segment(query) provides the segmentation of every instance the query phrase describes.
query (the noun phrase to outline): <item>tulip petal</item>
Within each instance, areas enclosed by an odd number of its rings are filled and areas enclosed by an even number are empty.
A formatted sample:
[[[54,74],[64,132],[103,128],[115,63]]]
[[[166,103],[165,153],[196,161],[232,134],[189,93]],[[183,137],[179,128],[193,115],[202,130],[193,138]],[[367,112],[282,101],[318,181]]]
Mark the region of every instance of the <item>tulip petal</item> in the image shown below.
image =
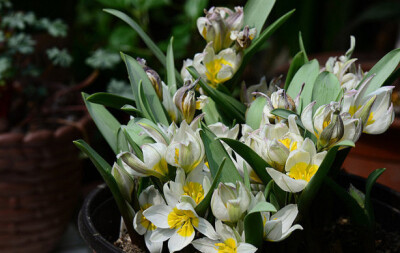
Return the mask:
[[[173,252],[178,251],[182,249],[192,242],[194,238],[195,234],[194,230],[189,236],[182,236],[176,232],[175,232],[169,240],[168,242],[168,246],[169,252]]]
[[[237,252],[244,253],[253,253],[257,251],[257,248],[254,246],[248,243],[239,243],[238,247],[237,248]]]
[[[137,212],[134,218],[133,223],[134,228],[139,235],[144,235],[147,231],[147,227],[144,227],[142,224],[143,219],[144,221],[144,217],[141,210]]]
[[[292,225],[297,216],[298,212],[298,208],[296,204],[289,204],[278,211],[278,212],[271,216],[270,220],[281,220],[282,222],[282,231],[284,232],[288,230]]]
[[[150,207],[143,212],[143,215],[149,220],[156,226],[162,228],[169,228],[168,219],[168,215],[172,212],[172,208],[170,206],[164,205],[155,205]]]
[[[198,217],[199,221],[197,228],[196,226],[194,227],[201,233],[211,239],[217,240],[219,237],[218,235],[211,224],[206,220],[200,217],[199,218]]]
[[[307,105],[304,109],[301,114],[301,121],[303,124],[303,125],[309,132],[314,133],[314,130],[312,116],[312,108],[316,103],[315,101]]]
[[[210,238],[202,238],[195,240],[191,243],[194,247],[194,248],[203,253],[217,253],[218,251],[215,246],[216,243],[218,243],[218,241],[209,239]]]
[[[162,252],[163,244],[162,242],[154,242],[150,240],[151,236],[153,232],[154,231],[148,231],[145,235],[144,237],[146,246],[150,253],[160,253]]]
[[[156,230],[152,231],[152,233],[150,239],[151,241],[156,242],[162,242],[168,240],[175,232],[175,230],[173,229],[165,229],[157,228]]]
[[[266,169],[268,173],[277,185],[283,190],[287,192],[291,192],[294,193],[299,192],[303,190],[307,184],[307,181],[303,180],[298,180],[291,178],[288,176],[272,168],[266,168]]]

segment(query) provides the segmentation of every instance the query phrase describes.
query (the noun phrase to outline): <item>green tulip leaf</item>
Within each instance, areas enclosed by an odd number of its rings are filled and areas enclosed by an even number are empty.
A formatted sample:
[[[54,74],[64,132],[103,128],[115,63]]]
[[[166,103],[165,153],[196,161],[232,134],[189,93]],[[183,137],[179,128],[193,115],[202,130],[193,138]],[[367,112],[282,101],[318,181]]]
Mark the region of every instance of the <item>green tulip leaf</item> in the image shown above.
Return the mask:
[[[165,109],[159,99],[147,75],[140,64],[136,60],[126,54],[120,53],[126,65],[133,93],[136,103],[137,108],[141,111],[146,118],[153,119],[157,122],[165,125],[169,125],[169,121],[168,117],[165,112]],[[142,81],[143,88],[142,92],[139,88],[140,81]],[[141,99],[138,99],[140,95]],[[144,108],[141,107],[144,106]]]
[[[324,180],[325,185],[326,185],[341,199],[343,204],[345,205],[351,216],[352,221],[359,226],[368,228],[370,222],[366,212],[350,194],[329,177],[326,177]]]
[[[382,174],[386,169],[387,168],[381,168],[372,172],[368,177],[366,183],[365,202],[364,206],[368,214],[368,216],[370,220],[370,224],[375,224],[374,212],[372,204],[371,196],[371,192],[372,188],[376,181]]]
[[[312,97],[311,101],[317,101],[313,108],[313,115],[319,107],[323,105],[328,104],[332,101],[336,101],[336,99],[341,92],[341,88],[340,83],[337,77],[333,74],[329,72],[325,71],[319,74],[316,79],[314,85],[312,93]]]
[[[132,209],[126,201],[122,195],[118,187],[117,183],[111,173],[112,167],[93,149],[83,140],[78,140],[73,142],[78,148],[88,156],[95,166],[111,191],[115,201],[116,201],[119,210],[125,223],[129,236],[134,240],[136,233],[133,227],[132,221],[134,216],[134,213]],[[136,198],[133,202],[138,200]]]
[[[102,11],[104,11],[117,17],[126,23],[133,28],[142,39],[148,48],[152,51],[154,55],[165,68],[167,66],[167,62],[166,57],[159,47],[155,44],[152,40],[134,20],[124,13],[120,11],[113,9],[105,9]],[[181,84],[183,82],[182,81],[178,71],[175,70],[178,79]]]
[[[99,130],[115,154],[119,154],[118,150],[117,139],[118,132],[121,126],[119,122],[115,118],[104,106],[86,101],[89,95],[85,93],[82,93],[82,96],[85,103],[88,111]]]
[[[200,216],[203,218],[207,210],[210,205],[211,200],[214,190],[217,186],[220,181],[220,177],[226,160],[226,158],[223,158],[223,159],[217,171],[217,172],[213,178],[213,179],[212,183],[208,192],[204,198],[195,208],[196,213]]]
[[[130,115],[140,117],[144,117],[144,116],[141,111],[136,108],[133,106],[129,104],[125,104],[127,105],[123,105],[120,109],[125,112],[129,114]]]
[[[246,117],[244,117],[246,109],[245,105],[240,102],[234,98],[226,94],[211,87],[200,79],[199,80],[199,84],[203,89],[215,102],[218,108],[219,108],[228,116],[232,117],[232,120],[235,119],[240,122],[244,122]],[[194,79],[198,79],[200,76],[199,74],[193,66],[187,67],[187,69]]]
[[[393,50],[387,54],[373,66],[373,67],[367,74],[360,83],[360,84],[365,80],[370,77],[370,76],[375,75],[371,80],[366,93],[364,94],[368,94],[374,91],[382,86],[395,70],[399,64],[400,62],[400,48]]]
[[[287,91],[290,84],[295,74],[306,62],[304,59],[304,53],[300,51],[294,56],[289,68],[288,72],[286,76],[285,84],[284,89]]]
[[[319,73],[319,65],[317,60],[312,60],[302,66],[296,73],[290,83],[287,92],[288,95],[295,99],[301,90],[303,84],[305,84],[302,92],[300,97],[301,101],[301,105],[300,108],[297,108],[297,112],[300,114],[302,111],[311,101],[312,94],[314,83]]]
[[[224,183],[230,182],[235,184],[237,180],[238,181],[242,181],[242,178],[235,166],[229,155],[222,144],[217,138],[211,131],[208,127],[202,124],[202,129],[200,133],[201,138],[204,144],[205,152],[206,156],[212,176],[215,178],[219,167],[220,167],[223,160],[226,159],[224,167],[220,177],[220,181]]]
[[[245,160],[251,167],[264,184],[267,185],[267,184],[271,179],[265,168],[268,167],[272,167],[262,158],[253,150],[245,144],[239,141],[233,139],[225,138],[219,138],[223,141],[229,146]]]
[[[245,216],[244,221],[244,227],[246,242],[251,244],[258,248],[262,246],[263,240],[263,236],[264,230],[262,217],[260,212],[275,212],[277,211],[275,207],[270,203],[266,202],[259,202],[261,203],[257,203],[255,207]]]
[[[125,105],[129,105],[133,106],[135,105],[135,101],[129,98],[109,93],[101,92],[88,96],[86,100],[92,103],[100,104],[106,106],[116,109],[120,109],[121,107]]]
[[[170,42],[167,49],[166,63],[167,79],[167,84],[172,95],[175,94],[175,93],[177,89],[176,77],[175,72],[174,55],[173,48],[173,37],[171,37]]]
[[[262,30],[263,26],[269,15],[275,3],[275,0],[249,0],[244,7],[244,25],[248,25],[251,28],[256,28],[257,35],[259,35]]]
[[[262,118],[263,112],[264,107],[267,102],[266,98],[261,96],[259,96],[252,102],[249,108],[246,113],[246,124],[252,128],[253,129],[259,129]]]

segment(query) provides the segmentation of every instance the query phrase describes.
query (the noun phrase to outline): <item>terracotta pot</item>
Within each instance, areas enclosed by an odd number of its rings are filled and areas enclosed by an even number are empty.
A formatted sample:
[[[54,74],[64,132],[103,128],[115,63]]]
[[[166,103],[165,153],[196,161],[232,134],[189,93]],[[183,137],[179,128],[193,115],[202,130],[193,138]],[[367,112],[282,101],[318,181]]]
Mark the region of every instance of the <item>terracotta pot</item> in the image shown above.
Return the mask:
[[[123,252],[112,243],[118,239],[120,223],[120,214],[116,204],[108,187],[103,184],[99,186],[89,194],[84,203],[79,214],[78,223],[81,235],[93,252],[100,253],[118,253]],[[378,184],[373,187],[372,194],[376,218],[379,223],[390,231],[395,230],[400,222],[400,194],[382,185]],[[340,176],[339,184],[345,185],[352,184],[359,189],[365,189],[365,179],[357,176],[345,173]],[[339,204],[340,200],[335,200],[335,211],[337,207],[342,214],[347,212],[341,208],[345,205]],[[287,251],[287,247],[285,250],[277,252],[305,252],[303,248],[299,249],[297,248]],[[288,239],[294,236],[292,235]]]
[[[42,253],[51,251],[60,238],[70,218],[80,194],[81,170],[81,165],[78,155],[78,150],[71,141],[82,137],[82,129],[87,129],[91,121],[89,116],[85,115],[75,126],[62,126],[54,131],[42,130],[25,134],[19,133],[8,133],[0,134],[0,252],[15,253],[38,252]]]
[[[400,192],[400,154],[399,156],[400,148],[400,118],[396,116],[395,120],[388,130],[384,134],[378,135],[371,135],[363,134],[359,141],[356,143],[356,147],[351,150],[343,166],[348,172],[359,175],[365,178],[374,170],[380,168],[386,168],[386,170],[377,181],[381,183],[399,192]]]

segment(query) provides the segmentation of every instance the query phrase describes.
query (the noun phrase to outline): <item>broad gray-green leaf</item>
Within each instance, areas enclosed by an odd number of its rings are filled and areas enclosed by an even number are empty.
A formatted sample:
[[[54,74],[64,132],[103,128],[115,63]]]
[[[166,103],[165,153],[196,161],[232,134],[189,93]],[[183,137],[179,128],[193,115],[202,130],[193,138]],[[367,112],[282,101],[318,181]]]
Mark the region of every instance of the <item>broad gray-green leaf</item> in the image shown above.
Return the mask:
[[[307,131],[301,121],[300,116],[296,113],[292,111],[286,109],[278,108],[273,110],[272,109],[271,114],[272,114],[279,117],[286,119],[288,119],[289,115],[295,114],[297,116],[295,121],[298,126],[304,130]]]
[[[151,39],[136,22],[123,12],[113,9],[104,9],[104,11],[115,16],[119,18],[133,28],[139,35],[147,46],[153,53],[160,62],[162,64],[166,67],[166,58],[164,54]]]
[[[202,108],[202,112],[204,113],[204,119],[207,125],[210,125],[222,121],[221,116],[218,112],[216,105],[213,99],[209,97],[208,99],[208,103]]]
[[[265,185],[271,180],[271,178],[268,173],[267,173],[265,168],[268,167],[272,167],[254,151],[249,147],[243,143],[239,141],[233,139],[225,138],[221,138],[222,142],[223,141],[229,146],[245,160],[253,169],[257,175]]]
[[[260,34],[264,25],[264,24],[268,17],[275,3],[275,0],[248,0],[244,8],[244,25],[247,25],[251,28],[255,27],[258,35]]]
[[[369,77],[375,74],[376,74],[372,79],[370,82],[369,86],[366,93],[364,94],[368,94],[374,91],[379,88],[384,84],[386,80],[398,66],[400,62],[400,48],[393,50],[387,54],[376,64],[374,66],[363,79],[360,83],[360,84]]]
[[[176,90],[177,90],[177,86],[175,74],[174,56],[173,49],[173,37],[171,37],[170,42],[168,46],[167,53],[166,61],[167,79],[167,84],[172,95],[175,94]]]
[[[260,96],[255,99],[251,104],[246,113],[246,124],[250,126],[253,129],[259,129],[262,118],[263,113],[263,109],[267,101],[265,97]]]
[[[314,83],[319,73],[319,66],[318,61],[315,59],[305,64],[297,71],[292,80],[288,88],[287,93],[289,95],[294,99],[296,98],[300,91],[303,84],[305,84],[304,88],[301,94],[301,108],[297,108],[297,112],[300,113],[304,107],[306,107],[311,101],[312,92]]]
[[[135,101],[129,98],[124,97],[117,95],[109,93],[102,92],[98,92],[87,97],[87,101],[94,103],[99,104],[106,106],[111,107],[115,109],[119,109],[125,105],[131,105],[131,106],[135,105]]]
[[[286,78],[285,83],[284,89],[287,90],[288,90],[289,85],[291,82],[295,74],[306,62],[304,59],[304,53],[300,51],[294,56],[289,68]]]
[[[239,173],[231,159],[222,144],[217,138],[210,130],[210,129],[203,124],[200,133],[201,138],[204,144],[205,152],[206,156],[212,176],[215,177],[217,173],[219,167],[220,167],[223,160],[226,159],[224,169],[221,174],[220,181],[224,183],[230,182],[235,184],[237,180],[238,181],[243,181]]]
[[[137,108],[147,117],[145,110],[148,110],[150,108],[151,116],[154,116],[154,120],[165,125],[169,125],[168,117],[165,113],[165,110],[158,97],[147,75],[140,64],[136,60],[131,57],[127,55],[122,53],[122,56],[125,62],[128,72],[129,77],[131,84],[132,89],[136,103]],[[139,98],[140,93],[139,86],[140,81],[142,81],[144,94],[143,94],[148,102],[149,108],[148,108],[142,108]],[[144,102],[142,98],[142,102]]]
[[[220,177],[225,163],[226,159],[224,158],[219,167],[217,171],[217,172],[213,178],[213,180],[208,192],[201,202],[195,207],[195,210],[198,215],[202,217],[204,217],[205,214],[207,210],[210,205],[210,203],[214,190],[217,186],[220,181]]]
[[[104,11],[113,15],[119,18],[133,28],[138,34],[142,39],[146,45],[153,53],[163,66],[166,67],[166,57],[162,51],[161,50],[143,30],[136,22],[124,13],[120,11],[113,9],[104,9]],[[176,77],[181,84],[182,82],[181,78],[179,74],[176,70],[175,70],[177,76]]]
[[[317,109],[321,106],[327,104],[328,104],[332,101],[336,101],[336,99],[341,91],[341,88],[340,83],[337,77],[333,74],[329,72],[325,71],[321,73],[320,73],[316,79],[314,85],[312,93],[312,97],[311,101],[316,101],[316,103],[313,108],[313,115]]]
[[[89,95],[85,93],[82,93],[82,96],[85,103],[88,111],[99,130],[115,154],[118,154],[117,134],[121,126],[119,122],[115,118],[104,106],[86,101]]]
[[[120,109],[125,112],[129,114],[130,115],[140,117],[144,117],[144,116],[141,111],[140,111],[131,105],[127,104],[127,105],[122,106]]]
[[[126,201],[119,190],[117,183],[114,178],[111,174],[112,167],[94,150],[83,140],[78,140],[73,142],[78,148],[88,156],[95,166],[111,191],[116,202],[119,210],[122,216],[127,228],[129,236],[134,240],[136,232],[135,232],[132,221],[134,216],[134,213],[132,209]],[[132,201],[133,202],[137,202],[137,199]]]

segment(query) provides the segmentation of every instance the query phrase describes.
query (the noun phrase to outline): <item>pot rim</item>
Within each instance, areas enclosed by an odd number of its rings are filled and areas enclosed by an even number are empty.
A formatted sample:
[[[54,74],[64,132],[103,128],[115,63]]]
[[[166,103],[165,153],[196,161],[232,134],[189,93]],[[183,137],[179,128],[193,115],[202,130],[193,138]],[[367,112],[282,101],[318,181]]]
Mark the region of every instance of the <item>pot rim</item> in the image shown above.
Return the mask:
[[[102,195],[98,193],[106,192],[105,189],[108,188],[105,183],[99,185],[93,190],[90,193],[85,199],[81,209],[79,213],[78,220],[78,225],[79,231],[81,236],[90,247],[92,249],[98,253],[103,253],[105,248],[111,252],[119,252],[123,253],[123,251],[118,248],[103,237],[95,227],[91,219],[92,211],[91,213],[92,204]]]

